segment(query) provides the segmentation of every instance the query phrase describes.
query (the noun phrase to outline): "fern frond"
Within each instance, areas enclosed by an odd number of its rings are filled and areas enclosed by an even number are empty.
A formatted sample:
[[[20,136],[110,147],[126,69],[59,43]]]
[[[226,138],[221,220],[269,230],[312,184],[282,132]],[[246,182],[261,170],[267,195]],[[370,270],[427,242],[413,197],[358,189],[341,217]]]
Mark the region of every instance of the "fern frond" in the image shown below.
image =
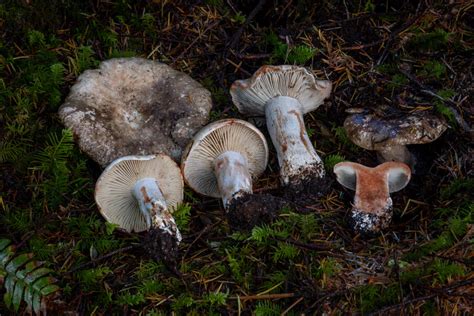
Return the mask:
[[[26,153],[28,147],[15,141],[3,141],[1,142],[0,143],[0,163],[9,162],[13,162],[17,160]]]
[[[40,171],[46,178],[40,186],[51,207],[57,207],[62,200],[62,195],[67,191],[70,175],[70,171],[67,165],[69,159],[72,155],[74,147],[73,136],[72,131],[68,129],[63,129],[60,137],[55,133],[49,134],[47,143],[43,150],[36,155],[36,169]]]
[[[11,244],[11,241],[7,239],[0,239],[0,284],[3,279],[3,285],[5,289],[4,301],[7,307],[14,310],[15,313],[19,311],[22,302],[26,303],[28,311],[33,312],[38,315],[46,312],[46,301],[48,297],[61,289],[55,284],[55,280],[51,275],[53,270],[43,267],[41,262],[34,260],[32,253],[16,255],[15,246]]]
[[[327,170],[332,172],[333,167],[338,163],[346,160],[345,156],[336,154],[332,154],[327,156],[324,158],[324,164]]]

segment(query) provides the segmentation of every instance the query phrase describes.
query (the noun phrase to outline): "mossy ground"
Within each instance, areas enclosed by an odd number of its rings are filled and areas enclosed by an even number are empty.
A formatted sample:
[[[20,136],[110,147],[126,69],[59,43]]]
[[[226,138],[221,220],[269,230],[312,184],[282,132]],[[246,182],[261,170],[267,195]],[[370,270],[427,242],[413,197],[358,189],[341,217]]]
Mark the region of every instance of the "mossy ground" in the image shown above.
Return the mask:
[[[350,314],[354,313],[473,314],[473,165],[472,132],[468,131],[473,115],[473,6],[467,1],[386,1],[191,1],[137,1],[7,0],[0,2],[0,232],[0,237],[12,239],[19,253],[31,253],[55,272],[56,283],[61,289],[47,307],[53,313],[158,315],[171,313],[195,315],[210,314]],[[353,106],[388,115],[425,111],[444,116],[452,126],[437,142],[424,146],[426,171],[414,177],[406,189],[393,195],[395,213],[391,226],[380,235],[366,239],[350,231],[348,224],[351,194],[334,182],[328,193],[313,204],[281,210],[277,220],[240,234],[230,230],[219,200],[204,198],[187,189],[185,203],[175,216],[184,236],[176,273],[149,257],[139,245],[144,236],[119,232],[99,215],[93,200],[93,188],[101,169],[77,149],[70,132],[64,131],[55,113],[79,74],[106,59],[121,56],[139,56],[161,61],[192,76],[212,92],[214,104],[211,120],[241,116],[231,102],[228,90],[234,80],[249,77],[260,65],[293,63],[313,69],[316,75],[333,81],[333,95],[322,107],[304,117],[310,136],[323,159],[331,166],[343,158],[372,166],[377,164],[375,154],[353,146],[341,128],[347,109]],[[279,186],[277,160],[272,149],[269,169],[255,185],[255,192],[285,196]],[[0,303],[0,314],[13,313],[10,307]],[[23,302],[19,311],[27,311]]]

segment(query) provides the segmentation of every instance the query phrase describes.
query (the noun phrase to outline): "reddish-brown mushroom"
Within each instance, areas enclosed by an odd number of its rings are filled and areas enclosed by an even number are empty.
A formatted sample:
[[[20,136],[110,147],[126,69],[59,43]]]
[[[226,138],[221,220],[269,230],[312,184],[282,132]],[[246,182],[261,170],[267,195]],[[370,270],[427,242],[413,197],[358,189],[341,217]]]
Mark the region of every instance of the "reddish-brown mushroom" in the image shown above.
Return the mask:
[[[372,233],[377,232],[385,228],[389,223],[392,217],[393,209],[392,199],[390,197],[390,193],[399,191],[407,185],[411,176],[411,171],[409,166],[404,163],[398,162],[386,162],[373,168],[367,167],[357,163],[351,162],[342,162],[334,165],[334,173],[336,174],[338,182],[345,187],[355,191],[355,195],[353,205],[351,218],[353,223],[354,229],[362,233]]]

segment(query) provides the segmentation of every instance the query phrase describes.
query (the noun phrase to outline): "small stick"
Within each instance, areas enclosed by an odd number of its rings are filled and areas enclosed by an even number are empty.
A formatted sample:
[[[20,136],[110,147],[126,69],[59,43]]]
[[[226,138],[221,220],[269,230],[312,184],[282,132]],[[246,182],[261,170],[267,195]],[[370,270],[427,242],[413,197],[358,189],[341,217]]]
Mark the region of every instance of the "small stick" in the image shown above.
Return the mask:
[[[242,301],[247,300],[260,300],[277,299],[290,298],[295,296],[295,294],[293,293],[283,293],[279,294],[271,294],[255,295],[243,296],[239,296],[231,297],[231,299],[238,299]]]

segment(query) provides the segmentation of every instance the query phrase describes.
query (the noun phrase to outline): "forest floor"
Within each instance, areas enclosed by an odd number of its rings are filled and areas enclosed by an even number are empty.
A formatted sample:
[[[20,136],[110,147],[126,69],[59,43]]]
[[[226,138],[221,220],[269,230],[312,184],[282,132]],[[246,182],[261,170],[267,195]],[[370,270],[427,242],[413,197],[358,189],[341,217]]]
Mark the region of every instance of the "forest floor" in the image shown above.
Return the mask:
[[[0,280],[0,314],[18,314],[49,309],[51,314],[109,315],[228,314],[260,315],[341,314],[388,314],[465,315],[474,313],[474,221],[473,134],[471,128],[474,114],[473,47],[474,4],[469,1],[304,1],[249,1],[215,0],[195,1],[5,0],[0,3]],[[245,119],[232,104],[228,89],[235,80],[248,78],[262,65],[293,64],[308,67],[317,77],[333,81],[332,96],[319,108],[305,116],[306,128],[331,177],[333,164],[346,160],[377,166],[376,154],[353,145],[342,127],[348,108],[362,108],[379,116],[402,117],[412,113],[430,113],[445,119],[450,128],[432,144],[414,146],[422,166],[404,190],[392,194],[395,214],[389,227],[376,236],[362,236],[352,231],[348,222],[353,193],[333,181],[329,193],[303,207],[282,208],[274,221],[242,232],[230,230],[220,200],[200,196],[186,187],[185,202],[174,215],[183,234],[176,270],[150,258],[141,246],[145,234],[125,234],[103,220],[94,202],[94,185],[102,169],[77,148],[72,136],[58,120],[57,111],[77,78],[86,69],[95,68],[104,59],[135,56],[161,61],[191,76],[211,91],[213,102],[211,120],[235,117]],[[254,185],[255,192],[285,197],[278,179],[278,162],[271,146],[269,167]]]

